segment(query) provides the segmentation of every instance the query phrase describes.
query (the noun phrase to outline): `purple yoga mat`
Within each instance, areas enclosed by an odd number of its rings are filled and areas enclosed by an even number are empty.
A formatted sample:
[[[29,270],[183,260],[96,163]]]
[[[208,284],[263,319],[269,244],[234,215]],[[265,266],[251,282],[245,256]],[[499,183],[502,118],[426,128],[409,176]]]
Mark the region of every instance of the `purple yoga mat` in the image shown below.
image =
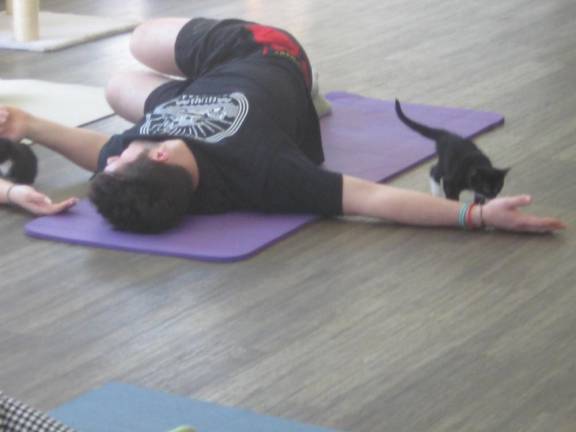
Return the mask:
[[[178,228],[159,235],[145,235],[125,233],[113,230],[96,212],[88,200],[84,200],[65,214],[38,218],[26,226],[26,233],[35,237],[91,246],[212,261],[233,261],[247,258],[305,225],[319,218],[314,215],[268,215],[256,213],[233,213],[205,216],[191,216]],[[435,149],[433,143],[410,130],[397,119],[393,102],[378,100],[343,92],[333,92],[327,96],[333,107],[333,114],[321,120],[321,125],[326,157],[325,166],[329,169],[375,181],[387,180],[435,155]],[[503,117],[498,114],[461,109],[403,104],[404,111],[415,119],[436,127],[448,129],[463,136],[472,137],[503,123]]]

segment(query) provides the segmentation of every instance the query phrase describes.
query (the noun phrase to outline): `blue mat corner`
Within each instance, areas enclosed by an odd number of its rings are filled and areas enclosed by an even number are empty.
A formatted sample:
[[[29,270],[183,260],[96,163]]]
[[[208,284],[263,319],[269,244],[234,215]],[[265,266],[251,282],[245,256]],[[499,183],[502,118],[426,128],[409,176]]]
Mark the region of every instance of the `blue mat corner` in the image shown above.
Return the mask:
[[[166,432],[180,425],[188,425],[195,428],[197,432],[337,432],[333,430],[300,423],[276,417],[262,415],[242,409],[224,406],[209,402],[194,400],[158,391],[146,389],[122,383],[113,382],[84,394],[49,413],[57,419],[81,432]]]

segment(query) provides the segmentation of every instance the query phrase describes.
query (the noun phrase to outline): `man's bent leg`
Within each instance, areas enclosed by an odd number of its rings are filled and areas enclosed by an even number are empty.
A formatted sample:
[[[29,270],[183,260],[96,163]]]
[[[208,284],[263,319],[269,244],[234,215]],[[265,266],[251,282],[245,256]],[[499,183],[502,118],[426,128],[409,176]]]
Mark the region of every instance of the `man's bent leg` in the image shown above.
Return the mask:
[[[160,18],[146,21],[135,29],[132,35],[130,43],[130,49],[133,55],[139,62],[152,69],[163,74],[183,77],[184,75],[177,65],[175,58],[175,45],[176,39],[181,29],[190,20],[187,18]]]
[[[113,109],[115,113],[127,120],[134,123],[140,120],[144,114],[144,108],[146,100],[152,91],[161,85],[169,81],[169,78],[147,71],[125,71],[119,73],[112,78],[109,82],[106,89],[106,97],[108,102]]]

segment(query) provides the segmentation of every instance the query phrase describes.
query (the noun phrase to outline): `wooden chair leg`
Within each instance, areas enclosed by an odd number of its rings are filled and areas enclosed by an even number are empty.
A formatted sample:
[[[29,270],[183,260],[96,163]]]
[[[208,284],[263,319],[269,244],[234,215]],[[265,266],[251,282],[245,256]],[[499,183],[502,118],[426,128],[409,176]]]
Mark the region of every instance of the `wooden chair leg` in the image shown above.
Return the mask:
[[[39,0],[12,0],[12,6],[14,30],[14,35],[16,41],[23,42],[37,40],[39,37]]]

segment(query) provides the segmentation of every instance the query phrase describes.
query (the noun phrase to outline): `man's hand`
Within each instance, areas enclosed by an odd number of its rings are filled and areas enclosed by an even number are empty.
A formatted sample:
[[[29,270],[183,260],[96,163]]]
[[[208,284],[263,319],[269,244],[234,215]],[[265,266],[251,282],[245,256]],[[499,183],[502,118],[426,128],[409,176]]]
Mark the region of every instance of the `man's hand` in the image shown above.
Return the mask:
[[[51,215],[63,212],[74,206],[79,201],[75,198],[70,198],[58,203],[53,203],[49,197],[42,193],[27,185],[16,185],[11,187],[9,197],[10,202],[36,215]]]
[[[4,106],[0,106],[0,138],[4,138],[16,142],[20,141],[26,137],[28,124],[30,118],[30,114],[17,108]]]
[[[550,232],[566,228],[566,225],[558,219],[549,217],[539,217],[534,215],[522,213],[518,208],[527,206],[533,201],[529,195],[520,195],[518,196],[497,198],[490,201],[484,205],[483,212],[483,219],[485,224],[490,227],[494,227],[505,230],[524,232]]]

